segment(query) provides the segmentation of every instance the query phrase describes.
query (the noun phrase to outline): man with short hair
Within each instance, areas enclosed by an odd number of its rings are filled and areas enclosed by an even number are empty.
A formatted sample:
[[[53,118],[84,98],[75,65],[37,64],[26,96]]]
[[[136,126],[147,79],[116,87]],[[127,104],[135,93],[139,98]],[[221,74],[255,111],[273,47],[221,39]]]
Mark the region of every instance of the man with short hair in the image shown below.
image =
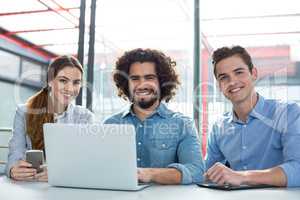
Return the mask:
[[[124,53],[124,55],[118,59],[113,77],[118,90],[118,95],[130,101],[131,105],[123,111],[105,120],[105,124],[133,124],[136,130],[136,134],[138,175],[139,181],[148,183],[153,182],[161,184],[188,184],[201,182],[204,169],[199,138],[193,121],[179,113],[169,110],[163,101],[167,102],[175,95],[175,91],[179,84],[178,76],[175,70],[175,63],[168,57],[160,51],[149,49],[135,49]]]
[[[205,163],[207,172],[204,175],[207,179],[220,185],[226,184],[237,185],[245,184],[252,185],[256,185],[263,184],[277,186],[288,186],[286,187],[300,186],[300,153],[299,149],[300,141],[300,109],[298,105],[294,103],[285,103],[274,100],[269,100],[264,98],[256,92],[254,87],[257,76],[257,70],[253,65],[251,58],[247,51],[243,47],[235,46],[231,48],[225,47],[216,50],[213,55],[214,74],[220,90],[228,100],[230,100],[233,106],[233,111],[223,115],[223,117],[214,124],[211,132],[209,138]],[[229,163],[230,168],[224,166],[225,162]]]

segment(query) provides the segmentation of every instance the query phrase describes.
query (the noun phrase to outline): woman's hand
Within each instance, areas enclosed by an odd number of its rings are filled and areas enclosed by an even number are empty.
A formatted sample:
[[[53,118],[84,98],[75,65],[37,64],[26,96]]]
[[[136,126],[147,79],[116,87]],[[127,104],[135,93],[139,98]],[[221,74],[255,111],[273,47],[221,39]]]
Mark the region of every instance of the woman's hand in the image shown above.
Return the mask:
[[[36,181],[44,182],[48,182],[48,178],[47,167],[45,166],[41,166],[42,169],[43,167],[43,171],[35,175],[35,177],[34,177]]]
[[[20,160],[11,168],[10,173],[10,177],[15,180],[20,181],[33,181],[36,174],[36,169],[32,168],[32,165],[29,163],[23,160]]]

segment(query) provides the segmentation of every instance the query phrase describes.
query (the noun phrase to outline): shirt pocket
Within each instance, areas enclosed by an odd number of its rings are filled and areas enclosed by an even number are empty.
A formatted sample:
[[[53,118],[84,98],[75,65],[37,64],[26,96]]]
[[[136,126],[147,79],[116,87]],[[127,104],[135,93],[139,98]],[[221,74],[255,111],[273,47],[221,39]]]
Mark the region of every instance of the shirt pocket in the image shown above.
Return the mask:
[[[170,164],[176,162],[177,162],[177,158],[176,154],[177,150],[177,140],[173,138],[167,138],[163,139],[159,138],[161,139],[154,139],[150,140],[150,155],[151,167],[166,167]]]
[[[152,139],[151,142],[151,146],[156,149],[159,150],[166,150],[174,148],[176,148],[177,144],[177,143],[176,139],[172,138],[168,138],[164,139],[158,138],[160,139]]]

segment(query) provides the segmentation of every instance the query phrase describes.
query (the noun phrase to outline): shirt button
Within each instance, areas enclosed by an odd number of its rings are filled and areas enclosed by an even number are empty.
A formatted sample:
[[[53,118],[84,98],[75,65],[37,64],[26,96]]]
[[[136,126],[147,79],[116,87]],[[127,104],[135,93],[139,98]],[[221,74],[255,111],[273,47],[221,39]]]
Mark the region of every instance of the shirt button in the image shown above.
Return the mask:
[[[247,166],[243,166],[243,169],[246,170],[247,168]]]
[[[137,160],[139,163],[141,159],[139,158],[137,158]]]
[[[141,142],[138,142],[139,147],[141,144]]]
[[[244,149],[244,150],[248,148],[245,146],[243,146],[242,149]]]
[[[160,145],[164,148],[166,147],[166,144],[164,144]]]
[[[144,126],[141,124],[138,126],[141,128]]]

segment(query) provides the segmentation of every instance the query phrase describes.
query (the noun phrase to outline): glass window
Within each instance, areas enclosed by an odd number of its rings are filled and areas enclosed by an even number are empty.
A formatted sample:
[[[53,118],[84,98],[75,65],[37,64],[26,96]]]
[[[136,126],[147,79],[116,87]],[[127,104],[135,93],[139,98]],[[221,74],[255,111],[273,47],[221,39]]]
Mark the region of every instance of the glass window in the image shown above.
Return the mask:
[[[5,97],[6,98],[1,98],[0,111],[1,109],[0,116],[0,127],[5,127],[12,128],[13,126],[13,122],[17,104],[25,103],[28,98],[33,95],[36,91],[36,90],[16,84],[14,84],[3,82],[0,81],[0,86],[1,96]]]
[[[211,128],[213,123],[225,112],[232,110],[232,105],[219,91],[212,71],[213,67],[211,58],[213,51],[221,47],[226,46],[241,45],[246,49],[252,58],[254,65],[258,71],[258,79],[256,82],[256,91],[266,98],[287,101],[293,101],[300,102],[300,93],[298,92],[300,88],[300,76],[299,47],[299,28],[293,24],[300,19],[296,14],[300,8],[295,8],[295,2],[280,1],[275,4],[270,4],[257,0],[243,2],[230,0],[226,1],[208,0],[203,0],[201,6],[201,15],[202,41],[204,44],[202,50],[202,62],[201,67],[203,72],[202,77],[202,83],[205,79],[208,83],[209,87],[201,92],[206,95],[203,95],[203,99],[207,100],[208,104],[202,106],[202,110],[207,113],[208,120],[203,122],[203,130],[207,131],[207,128]],[[234,6],[234,12],[230,9],[223,9],[221,8]],[[215,8],[217,3],[220,9]],[[214,9],[217,12],[209,12]],[[254,14],[253,10],[256,10]]]
[[[20,63],[20,59],[19,57],[9,53],[0,50],[0,61],[1,59],[0,66],[0,75],[5,78],[17,78],[19,75]]]
[[[117,90],[112,79],[112,72],[115,67],[116,60],[126,51],[138,48],[150,48],[160,50],[173,59],[176,63],[176,69],[180,77],[181,84],[176,92],[176,96],[168,103],[168,107],[173,110],[181,112],[193,118],[193,56],[192,52],[193,30],[193,18],[191,14],[193,7],[192,1],[166,1],[156,0],[151,2],[147,1],[134,0],[129,2],[118,1],[118,7],[115,6],[116,1],[104,1],[97,7],[95,57],[94,82],[94,88],[93,109],[99,120],[101,120],[123,109],[129,103],[117,96]],[[156,3],[161,4],[158,8]],[[155,9],[155,15],[152,14]],[[114,10],[113,14],[110,10]],[[118,13],[117,17],[114,13]]]
[[[22,79],[24,80],[28,80],[37,82],[41,82],[43,79],[44,70],[43,70],[42,66],[26,60],[22,60]]]

